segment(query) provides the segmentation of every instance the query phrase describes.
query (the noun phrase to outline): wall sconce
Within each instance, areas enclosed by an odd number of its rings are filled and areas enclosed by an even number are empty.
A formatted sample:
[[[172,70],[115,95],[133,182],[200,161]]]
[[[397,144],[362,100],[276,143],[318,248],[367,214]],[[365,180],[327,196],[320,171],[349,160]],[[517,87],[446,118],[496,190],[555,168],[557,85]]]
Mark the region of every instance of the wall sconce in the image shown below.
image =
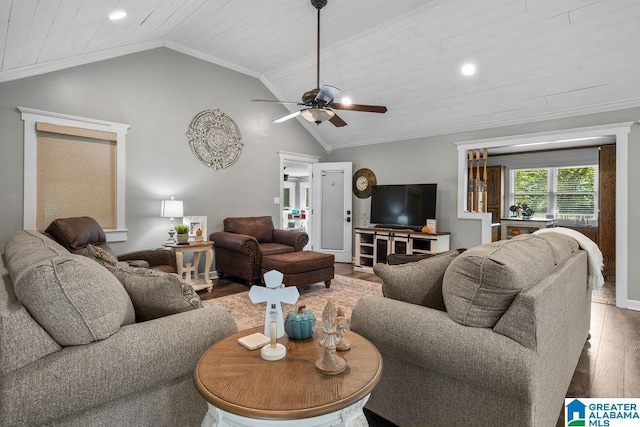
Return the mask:
[[[183,208],[183,201],[179,200],[174,200],[174,197],[172,195],[171,200],[163,200],[161,208],[161,217],[166,218],[170,218],[171,227],[168,233],[170,238],[164,243],[171,244],[177,243],[174,237],[175,233],[174,224],[174,217],[184,217]]]

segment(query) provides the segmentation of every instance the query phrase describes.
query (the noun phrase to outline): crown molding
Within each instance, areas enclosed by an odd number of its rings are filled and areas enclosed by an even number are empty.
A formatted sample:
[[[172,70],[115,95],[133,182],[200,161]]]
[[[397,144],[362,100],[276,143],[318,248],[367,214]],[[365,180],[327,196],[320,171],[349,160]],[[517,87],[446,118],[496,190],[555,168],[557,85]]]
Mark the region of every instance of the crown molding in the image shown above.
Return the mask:
[[[624,109],[640,107],[640,99],[631,99],[627,100],[562,110],[547,113],[533,114],[513,119],[486,121],[477,124],[462,126],[456,126],[430,131],[411,133],[397,134],[392,137],[363,141],[356,141],[331,148],[335,150],[402,141],[407,141],[415,139],[448,135],[459,133],[478,131],[516,125],[520,125],[550,120],[563,119],[585,115],[603,113]]]
[[[113,48],[53,61],[21,67],[11,70],[0,72],[0,83],[48,73],[64,69],[96,62],[156,48],[164,46],[162,40],[153,40],[144,42]]]
[[[200,51],[169,40],[164,40],[162,45],[167,48],[204,61],[218,65],[255,78],[261,79],[261,74],[255,71],[212,55],[207,54]]]

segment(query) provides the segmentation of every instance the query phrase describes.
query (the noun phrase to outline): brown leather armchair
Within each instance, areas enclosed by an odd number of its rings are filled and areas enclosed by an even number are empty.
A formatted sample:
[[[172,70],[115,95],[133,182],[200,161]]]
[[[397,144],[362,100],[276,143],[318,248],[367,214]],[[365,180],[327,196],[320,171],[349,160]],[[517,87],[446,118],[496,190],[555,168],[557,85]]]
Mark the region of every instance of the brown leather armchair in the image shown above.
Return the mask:
[[[248,285],[261,282],[262,258],[268,255],[280,254],[298,251],[302,251],[308,240],[308,233],[297,231],[290,231],[274,228],[272,217],[268,216],[260,217],[235,217],[225,218],[223,222],[224,231],[212,233],[209,238],[214,242],[216,269],[220,278],[225,274],[245,279]]]
[[[167,249],[155,249],[135,251],[116,256],[106,241],[106,237],[103,229],[92,217],[83,217],[61,218],[53,221],[47,228],[44,233],[48,236],[73,253],[80,253],[90,244],[101,248],[109,252],[120,261],[127,262],[129,265],[172,273],[177,272],[174,252]]]

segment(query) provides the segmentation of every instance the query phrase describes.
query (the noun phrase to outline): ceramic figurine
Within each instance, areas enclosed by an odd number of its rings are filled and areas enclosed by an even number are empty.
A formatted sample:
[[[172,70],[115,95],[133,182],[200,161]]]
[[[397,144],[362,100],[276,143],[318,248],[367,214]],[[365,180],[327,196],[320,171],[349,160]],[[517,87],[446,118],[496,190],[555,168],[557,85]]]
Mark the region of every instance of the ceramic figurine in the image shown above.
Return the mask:
[[[347,320],[343,317],[338,315],[338,309],[330,300],[325,307],[322,314],[322,330],[323,334],[322,338],[318,343],[324,347],[323,357],[319,359],[315,362],[316,368],[321,372],[328,375],[334,375],[342,373],[346,369],[347,365],[346,361],[336,354],[336,347],[343,338],[344,333],[339,332],[346,329]]]
[[[282,302],[293,304],[299,299],[299,293],[296,287],[284,287],[282,282],[283,278],[283,274],[275,270],[272,270],[264,274],[265,287],[257,286],[252,286],[249,293],[250,300],[254,303],[267,302],[265,317],[264,335],[270,336],[270,344],[261,348],[261,355],[263,359],[271,361],[280,360],[286,356],[286,348],[281,344],[276,342],[276,339],[281,337],[285,334],[282,312]]]
[[[253,304],[264,302],[268,303],[267,304],[265,315],[264,335],[270,336],[271,332],[271,321],[276,321],[276,334],[277,338],[283,337],[285,333],[282,309],[282,302],[291,304],[295,304],[299,297],[299,293],[296,287],[284,287],[282,283],[283,278],[283,274],[275,270],[272,270],[264,274],[265,287],[255,285],[250,288],[249,297]]]
[[[337,312],[338,318],[343,317],[345,322],[339,322],[338,327],[338,335],[340,336],[340,340],[337,345],[336,348],[337,351],[346,351],[350,349],[350,343],[344,336],[347,330],[349,325],[349,321],[346,317],[341,307],[339,307]]]

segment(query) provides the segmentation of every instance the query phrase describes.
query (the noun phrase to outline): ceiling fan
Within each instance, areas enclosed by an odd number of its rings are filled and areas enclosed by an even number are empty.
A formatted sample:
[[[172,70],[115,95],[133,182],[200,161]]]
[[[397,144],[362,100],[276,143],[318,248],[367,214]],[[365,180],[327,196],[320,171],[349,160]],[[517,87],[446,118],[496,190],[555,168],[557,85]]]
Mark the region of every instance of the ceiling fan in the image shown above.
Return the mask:
[[[317,77],[316,88],[305,92],[302,96],[302,102],[290,101],[280,101],[257,99],[253,99],[250,101],[259,102],[268,102],[286,104],[295,104],[303,107],[300,110],[278,119],[274,120],[273,123],[280,123],[300,115],[307,120],[319,124],[327,120],[337,127],[347,126],[347,123],[336,114],[333,110],[347,110],[364,112],[385,113],[388,109],[384,106],[380,106],[357,104],[333,102],[335,97],[340,93],[340,89],[329,85],[324,85],[320,89],[320,10],[327,4],[327,0],[311,0],[311,4],[318,10],[317,19]]]

